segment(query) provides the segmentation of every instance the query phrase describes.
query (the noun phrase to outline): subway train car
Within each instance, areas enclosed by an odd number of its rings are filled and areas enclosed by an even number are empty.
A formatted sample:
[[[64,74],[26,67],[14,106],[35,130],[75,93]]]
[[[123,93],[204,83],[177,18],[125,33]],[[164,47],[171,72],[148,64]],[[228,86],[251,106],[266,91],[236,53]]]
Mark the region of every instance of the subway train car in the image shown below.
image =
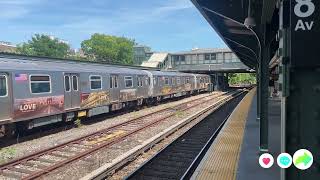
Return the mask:
[[[209,75],[191,74],[175,72],[166,72],[151,70],[143,70],[116,66],[96,63],[89,63],[63,60],[39,58],[35,59],[16,56],[10,57],[5,56],[0,58],[0,135],[9,135],[13,133],[17,124],[29,129],[61,121],[71,121],[80,118],[90,117],[127,107],[134,106],[160,101],[165,98],[170,98],[209,90],[210,80]]]

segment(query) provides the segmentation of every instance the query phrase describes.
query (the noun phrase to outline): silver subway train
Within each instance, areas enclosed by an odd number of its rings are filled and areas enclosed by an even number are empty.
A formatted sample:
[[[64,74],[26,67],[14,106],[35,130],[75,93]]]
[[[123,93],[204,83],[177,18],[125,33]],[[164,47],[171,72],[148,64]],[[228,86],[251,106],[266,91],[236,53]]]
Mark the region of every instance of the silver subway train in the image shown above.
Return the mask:
[[[4,56],[0,58],[0,135],[12,134],[17,124],[22,124],[28,129],[62,121],[71,121],[80,118],[90,117],[101,114],[120,109],[127,106],[133,106],[160,101],[165,98],[169,98],[191,94],[202,91],[208,91],[211,81],[209,75],[159,71],[153,70],[146,70],[95,63],[91,63],[41,58],[25,58],[18,56]]]

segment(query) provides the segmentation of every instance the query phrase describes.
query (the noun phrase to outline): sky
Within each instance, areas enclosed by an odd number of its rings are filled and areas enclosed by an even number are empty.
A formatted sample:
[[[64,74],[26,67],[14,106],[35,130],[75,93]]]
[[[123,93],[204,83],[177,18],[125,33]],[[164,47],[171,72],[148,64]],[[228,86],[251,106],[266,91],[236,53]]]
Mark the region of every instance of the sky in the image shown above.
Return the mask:
[[[222,48],[227,46],[224,43],[200,13],[189,0],[0,0],[0,41],[7,41],[17,44],[28,41],[34,33],[42,33],[60,38],[69,42],[72,48],[80,48],[82,41],[90,38],[93,33],[101,33],[110,35],[123,36],[134,39],[137,43],[151,47],[153,51],[177,52],[194,48]]]

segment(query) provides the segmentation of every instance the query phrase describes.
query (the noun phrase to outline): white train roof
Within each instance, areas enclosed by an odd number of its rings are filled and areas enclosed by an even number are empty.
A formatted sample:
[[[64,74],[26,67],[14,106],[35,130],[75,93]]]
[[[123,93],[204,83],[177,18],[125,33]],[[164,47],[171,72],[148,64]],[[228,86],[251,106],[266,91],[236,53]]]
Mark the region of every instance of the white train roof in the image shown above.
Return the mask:
[[[73,72],[86,72],[91,73],[96,72],[96,73],[119,74],[127,74],[146,75],[150,74],[157,76],[193,76],[193,74],[185,73],[164,71],[148,70],[142,70],[134,68],[126,67],[120,67],[115,65],[111,65],[98,63],[78,61],[59,60],[46,58],[40,58],[34,59],[30,58],[8,57],[0,57],[0,71],[6,70],[11,71],[48,71]]]

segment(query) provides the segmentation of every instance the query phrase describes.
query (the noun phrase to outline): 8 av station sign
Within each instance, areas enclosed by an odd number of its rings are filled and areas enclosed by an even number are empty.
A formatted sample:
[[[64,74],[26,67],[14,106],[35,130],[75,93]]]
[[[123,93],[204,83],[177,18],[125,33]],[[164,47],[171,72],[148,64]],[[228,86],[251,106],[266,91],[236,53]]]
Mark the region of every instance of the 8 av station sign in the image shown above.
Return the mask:
[[[291,41],[291,62],[293,66],[304,67],[309,67],[317,65],[320,65],[320,32],[320,15],[319,11],[320,5],[320,0],[291,0],[290,6],[291,5],[290,15]]]
[[[308,31],[312,30],[314,23],[314,21],[313,20],[309,21],[304,21],[302,18],[307,18],[314,14],[315,10],[315,4],[311,1],[313,0],[296,0],[296,3],[294,7],[294,14],[299,18],[301,18],[302,19],[298,19],[297,23],[295,27],[295,31],[299,31],[300,30],[304,31],[308,30]],[[304,11],[303,9],[304,6]]]

